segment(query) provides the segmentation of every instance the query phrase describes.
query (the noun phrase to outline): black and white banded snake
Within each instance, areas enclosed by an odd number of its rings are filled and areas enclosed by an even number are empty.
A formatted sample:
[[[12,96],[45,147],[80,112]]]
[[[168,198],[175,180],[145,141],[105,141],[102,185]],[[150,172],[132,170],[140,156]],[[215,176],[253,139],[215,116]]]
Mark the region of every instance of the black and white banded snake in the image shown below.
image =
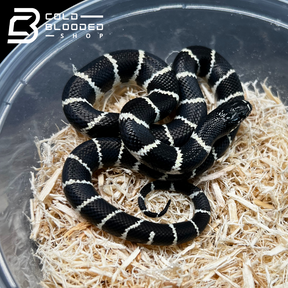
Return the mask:
[[[62,99],[63,110],[68,120],[76,129],[92,138],[76,147],[66,159],[62,174],[63,189],[68,201],[83,216],[99,228],[114,235],[133,242],[157,245],[167,245],[184,243],[196,237],[204,230],[210,219],[210,205],[203,191],[184,180],[195,177],[212,166],[213,162],[222,156],[236,134],[240,124],[249,114],[252,108],[249,102],[245,100],[241,84],[237,75],[228,62],[214,50],[198,46],[192,46],[181,50],[170,67],[162,59],[141,50],[123,50],[105,54],[74,73],[64,88]],[[162,189],[184,193],[193,201],[195,209],[193,218],[184,222],[169,224],[153,223],[130,215],[108,203],[96,191],[91,181],[93,171],[109,166],[121,166],[144,174],[157,180],[148,184],[141,190],[138,203],[141,210],[147,215],[153,217],[161,216],[168,210],[169,202],[161,213],[157,214],[147,210],[144,201],[145,196],[152,190]],[[128,81],[135,82],[147,90],[147,96],[136,98],[126,103],[120,114],[98,111],[93,108],[93,103],[102,95],[116,85]],[[197,80],[197,76],[205,78],[217,97],[218,106],[208,114],[205,101]],[[154,124],[171,113],[177,107],[175,119],[167,124],[162,125]]]

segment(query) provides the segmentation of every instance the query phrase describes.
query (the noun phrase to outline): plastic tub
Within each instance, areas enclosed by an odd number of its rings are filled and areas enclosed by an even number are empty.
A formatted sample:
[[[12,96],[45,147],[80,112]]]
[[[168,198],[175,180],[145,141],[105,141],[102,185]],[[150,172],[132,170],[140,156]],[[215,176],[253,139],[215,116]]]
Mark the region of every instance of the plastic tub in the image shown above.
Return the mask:
[[[216,49],[228,59],[239,74],[242,81],[263,80],[268,77],[268,83],[276,88],[283,100],[287,100],[288,84],[288,53],[287,49],[288,37],[288,1],[256,0],[221,0],[217,1],[211,0],[178,1],[160,0],[135,1],[131,0],[107,0],[103,1],[85,1],[65,11],[65,19],[52,19],[49,23],[62,30],[46,30],[45,26],[40,27],[38,37],[33,43],[20,45],[0,65],[0,85],[1,89],[0,124],[1,131],[0,140],[1,169],[0,178],[0,243],[1,247],[0,262],[0,287],[38,287],[41,277],[41,272],[38,261],[33,256],[34,243],[29,240],[29,201],[31,194],[29,179],[31,167],[37,165],[37,153],[34,143],[35,136],[41,139],[57,131],[57,126],[62,127],[64,118],[61,106],[61,95],[63,87],[72,74],[72,64],[79,68],[105,52],[126,48],[143,49],[153,53],[170,62],[174,59],[173,51],[178,51],[189,45],[203,45]],[[103,24],[103,31],[100,26],[93,31],[75,30],[76,25],[98,23]],[[79,15],[103,15],[103,18],[80,18]],[[45,36],[52,33],[55,37]]]

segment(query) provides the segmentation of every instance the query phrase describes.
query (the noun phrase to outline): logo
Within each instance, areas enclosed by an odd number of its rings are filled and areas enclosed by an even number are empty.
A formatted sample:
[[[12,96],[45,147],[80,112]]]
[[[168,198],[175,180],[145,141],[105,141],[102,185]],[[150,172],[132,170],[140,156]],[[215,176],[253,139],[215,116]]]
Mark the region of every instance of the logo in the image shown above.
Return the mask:
[[[8,43],[10,44],[29,43],[33,42],[37,37],[38,35],[38,30],[36,26],[39,23],[40,19],[40,14],[37,9],[31,8],[14,8],[14,12],[17,13],[27,13],[34,14],[35,16],[35,20],[29,25],[32,29],[34,33],[32,37],[28,39],[8,39]],[[27,36],[30,34],[26,31],[15,31],[15,25],[16,21],[25,21],[29,20],[32,16],[32,15],[28,16],[22,15],[16,15],[11,18],[9,23],[9,27],[8,36]]]
[[[103,31],[103,27],[104,27],[102,23],[94,23],[95,19],[102,19],[104,15],[80,15],[77,13],[71,13],[68,17],[63,13],[55,13],[54,16],[50,13],[46,13],[45,17],[46,21],[50,19],[59,20],[62,22],[53,24],[47,23],[45,25],[46,32],[49,31],[45,36],[48,37],[53,37],[55,36],[54,32],[60,32],[60,39],[64,39],[68,31],[73,31],[72,37],[77,39],[79,31],[86,31],[85,37],[88,39],[91,38],[90,31],[97,31],[100,39],[103,37],[103,33],[98,31]],[[87,20],[82,22],[81,23],[81,19],[94,19],[93,23],[87,23]]]
[[[104,15],[80,15],[77,13],[72,13],[68,16],[65,16],[64,13],[45,13],[45,20],[49,20],[54,19],[54,24],[48,23],[50,22],[45,23],[45,37],[53,37],[57,36],[61,39],[65,38],[67,35],[71,35],[72,30],[72,38],[78,38],[78,32],[86,31],[85,35],[87,39],[91,38],[91,31],[96,31],[99,38],[103,37],[103,23],[95,23],[95,19],[102,19]],[[10,38],[8,39],[7,43],[11,44],[30,43],[36,40],[38,36],[38,30],[37,25],[40,20],[40,14],[38,10],[34,8],[14,8],[14,13],[24,13],[29,15],[16,15],[11,18],[9,24],[8,36],[15,36],[22,37],[22,39]],[[30,34],[26,31],[15,31],[15,23],[18,21],[27,21],[34,15],[35,18],[33,22],[28,25],[33,31],[32,37],[23,39],[23,36],[26,37]],[[89,19],[93,19],[93,23],[89,23]],[[70,33],[67,33],[68,30]],[[85,19],[82,21],[80,20]]]

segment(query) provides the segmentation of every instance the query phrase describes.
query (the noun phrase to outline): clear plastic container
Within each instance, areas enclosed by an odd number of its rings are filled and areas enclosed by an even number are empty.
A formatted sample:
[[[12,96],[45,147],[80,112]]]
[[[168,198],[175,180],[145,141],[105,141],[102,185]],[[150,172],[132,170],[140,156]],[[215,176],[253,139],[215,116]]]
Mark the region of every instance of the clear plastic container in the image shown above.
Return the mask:
[[[31,167],[38,165],[37,153],[34,141],[36,136],[41,139],[50,135],[63,125],[64,116],[62,111],[61,98],[63,87],[72,74],[72,64],[79,68],[106,52],[130,48],[148,50],[171,63],[176,52],[189,45],[204,45],[215,49],[225,56],[237,71],[242,81],[264,81],[268,76],[268,84],[276,88],[280,96],[287,104],[288,80],[288,52],[287,48],[288,38],[288,1],[256,0],[192,0],[188,1],[164,0],[135,1],[131,0],[104,0],[102,1],[85,1],[65,11],[65,18],[71,20],[53,19],[48,23],[67,30],[46,31],[45,25],[40,28],[38,37],[33,43],[20,45],[1,63],[0,70],[1,103],[0,108],[0,155],[1,159],[0,170],[0,287],[38,287],[41,279],[41,268],[38,260],[33,257],[34,244],[29,238],[30,229],[29,222],[29,200],[32,196],[29,182]],[[72,24],[90,24],[95,22],[103,24],[103,30],[85,31],[72,30]],[[103,19],[81,18],[75,19],[75,15],[103,15]],[[50,33],[55,37],[46,37]]]

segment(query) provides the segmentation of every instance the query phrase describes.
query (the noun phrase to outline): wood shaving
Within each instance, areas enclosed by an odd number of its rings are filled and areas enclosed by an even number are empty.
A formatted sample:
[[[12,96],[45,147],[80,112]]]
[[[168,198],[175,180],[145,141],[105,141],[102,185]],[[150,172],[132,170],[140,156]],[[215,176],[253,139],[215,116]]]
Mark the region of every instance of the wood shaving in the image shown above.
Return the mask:
[[[216,162],[214,166],[193,182],[205,191],[211,206],[211,221],[202,234],[193,241],[177,246],[162,247],[141,245],[122,240],[100,230],[81,217],[69,204],[64,196],[61,184],[61,173],[64,162],[69,153],[78,145],[87,139],[68,125],[47,139],[35,141],[39,154],[39,166],[31,175],[31,185],[34,197],[31,201],[31,239],[38,243],[35,257],[39,258],[43,274],[42,287],[210,287],[287,287],[288,279],[288,133],[287,125],[288,119],[286,108],[278,97],[273,96],[270,88],[264,83],[262,87],[256,82],[243,84],[245,96],[253,106],[253,112],[243,123],[233,143],[223,157]],[[151,221],[170,223],[187,220],[193,213],[193,205],[188,198],[180,194],[163,191],[150,193],[147,198],[147,208],[157,212],[163,209],[169,198],[172,200],[169,210],[161,219],[151,219],[142,214],[137,205],[138,191],[150,180],[143,176],[122,168],[110,168],[93,173],[93,182],[95,187],[107,201],[130,214]],[[145,94],[140,88],[123,86],[113,90],[108,99],[104,97],[97,102],[98,109],[118,112],[127,100]],[[214,101],[213,96],[205,83],[200,82],[207,99]],[[216,105],[209,103],[209,110]]]

